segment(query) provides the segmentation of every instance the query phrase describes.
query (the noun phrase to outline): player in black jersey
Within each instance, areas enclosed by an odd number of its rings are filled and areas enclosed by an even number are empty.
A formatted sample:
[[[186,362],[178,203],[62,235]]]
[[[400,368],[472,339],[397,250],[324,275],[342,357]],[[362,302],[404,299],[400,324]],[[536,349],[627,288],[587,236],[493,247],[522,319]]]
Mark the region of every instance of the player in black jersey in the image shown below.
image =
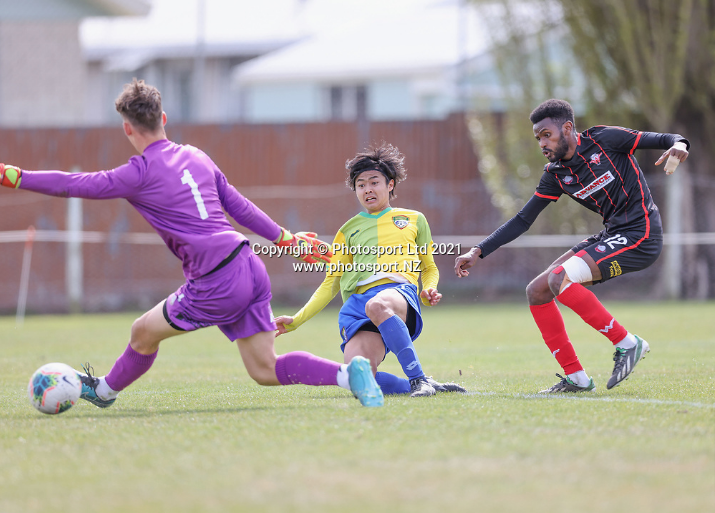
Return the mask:
[[[614,319],[592,292],[584,287],[651,266],[662,251],[663,233],[659,211],[652,199],[644,177],[633,154],[636,149],[666,149],[655,165],[659,165],[671,155],[683,162],[688,156],[689,142],[680,135],[645,132],[619,127],[597,126],[580,133],[575,130],[573,109],[567,101],[551,99],[541,104],[530,115],[534,133],[543,154],[549,161],[533,196],[517,214],[467,253],[455,259],[455,273],[460,277],[467,276],[469,268],[482,258],[526,232],[543,209],[564,194],[603,217],[604,230],[578,244],[557,259],[528,285],[526,290],[531,312],[547,346],[563,369],[566,376],[557,375],[561,380],[543,393],[583,392],[593,390],[595,385],[582,368],[566,332],[563,320],[554,298],[574,311],[588,324],[602,333],[615,345],[613,373],[606,386],[609,390],[628,377],[636,365],[650,350],[646,341],[630,333]]]

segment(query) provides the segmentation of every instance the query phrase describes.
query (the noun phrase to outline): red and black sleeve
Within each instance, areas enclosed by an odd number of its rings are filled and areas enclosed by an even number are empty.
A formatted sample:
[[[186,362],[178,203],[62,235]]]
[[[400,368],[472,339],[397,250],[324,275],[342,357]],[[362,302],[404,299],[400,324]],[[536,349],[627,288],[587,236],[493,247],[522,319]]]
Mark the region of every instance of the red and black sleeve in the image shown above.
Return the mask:
[[[638,131],[633,129],[614,126],[597,126],[590,129],[586,132],[588,137],[597,137],[600,144],[606,147],[622,153],[633,154],[636,149],[669,149],[677,142],[684,142],[689,150],[690,144],[688,140],[679,134],[647,132]]]

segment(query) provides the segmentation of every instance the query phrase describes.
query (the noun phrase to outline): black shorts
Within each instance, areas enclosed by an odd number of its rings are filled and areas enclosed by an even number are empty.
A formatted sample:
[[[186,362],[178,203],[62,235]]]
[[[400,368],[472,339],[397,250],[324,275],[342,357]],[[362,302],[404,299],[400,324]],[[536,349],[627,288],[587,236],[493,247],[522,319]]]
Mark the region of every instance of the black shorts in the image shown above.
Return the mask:
[[[661,233],[647,237],[643,231],[621,231],[617,233],[610,233],[606,230],[603,231],[584,240],[571,249],[578,257],[585,253],[592,257],[601,271],[602,279],[592,283],[601,283],[621,275],[647,268],[657,260],[663,248],[663,241]]]

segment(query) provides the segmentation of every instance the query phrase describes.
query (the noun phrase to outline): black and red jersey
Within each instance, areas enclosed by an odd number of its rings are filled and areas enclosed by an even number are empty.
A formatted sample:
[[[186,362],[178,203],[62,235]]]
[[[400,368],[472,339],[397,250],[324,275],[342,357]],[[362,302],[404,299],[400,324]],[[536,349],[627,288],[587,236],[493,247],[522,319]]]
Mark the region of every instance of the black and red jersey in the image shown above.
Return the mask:
[[[633,154],[636,149],[669,149],[676,142],[683,141],[689,146],[688,141],[680,135],[644,132],[626,128],[609,126],[595,126],[577,135],[577,145],[573,158],[547,164],[534,195],[519,213],[478,245],[485,256],[525,232],[544,208],[566,194],[585,207],[601,215],[607,232],[635,230],[642,231],[646,237],[662,235],[662,226],[658,209],[653,201],[644,176]]]

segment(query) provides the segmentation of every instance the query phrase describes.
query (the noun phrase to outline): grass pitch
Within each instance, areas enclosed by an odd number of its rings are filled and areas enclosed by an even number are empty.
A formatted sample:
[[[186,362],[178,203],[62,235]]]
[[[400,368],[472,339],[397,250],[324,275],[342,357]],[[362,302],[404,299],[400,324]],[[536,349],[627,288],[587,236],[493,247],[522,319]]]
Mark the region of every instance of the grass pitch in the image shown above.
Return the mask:
[[[544,345],[525,305],[473,306],[440,305],[425,312],[426,326],[416,345],[424,368],[437,379],[459,381],[469,389],[469,395],[443,394],[433,398],[387,397],[385,408],[365,409],[346,391],[333,387],[259,387],[248,378],[236,348],[214,328],[165,341],[152,371],[124,392],[110,409],[101,410],[83,401],[62,415],[44,416],[30,407],[25,390],[31,373],[42,364],[56,360],[77,367],[87,359],[102,376],[126,346],[133,315],[31,317],[17,330],[12,317],[0,319],[0,512],[78,511],[109,512],[296,512],[335,511],[548,512],[563,510],[587,512],[715,511],[715,304],[707,303],[607,304],[621,323],[650,342],[651,352],[628,381],[612,391],[604,389],[612,368],[612,346],[568,310],[563,315],[581,360],[599,388],[589,395],[544,398],[533,393],[555,383],[560,369]],[[337,311],[325,311],[299,330],[277,340],[277,353],[303,349],[334,360],[343,358],[338,348]],[[390,355],[380,369],[400,373],[394,356]]]

